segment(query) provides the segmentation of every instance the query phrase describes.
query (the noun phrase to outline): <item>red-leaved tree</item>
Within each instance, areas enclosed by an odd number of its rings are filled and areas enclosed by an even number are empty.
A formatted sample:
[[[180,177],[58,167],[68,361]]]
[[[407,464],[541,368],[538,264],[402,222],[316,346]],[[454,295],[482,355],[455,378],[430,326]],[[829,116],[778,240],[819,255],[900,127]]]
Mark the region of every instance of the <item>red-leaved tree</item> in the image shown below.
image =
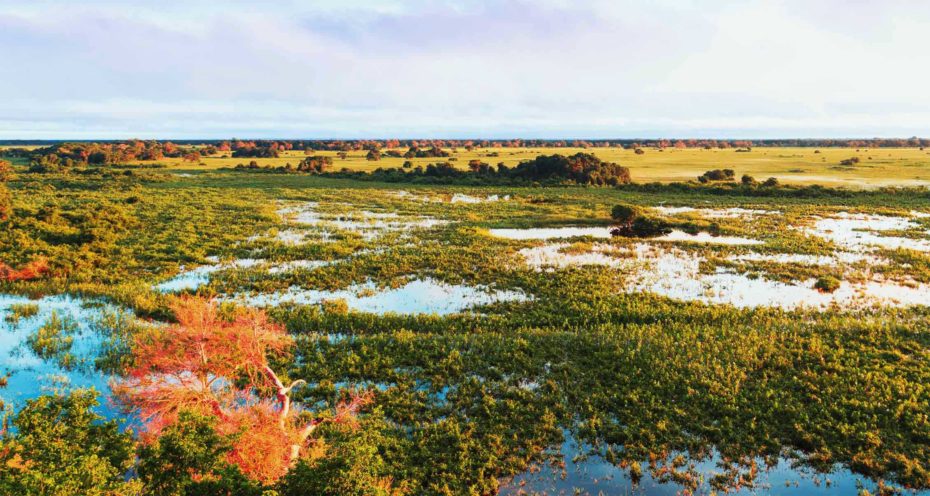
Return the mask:
[[[0,281],[11,282],[33,280],[38,278],[48,273],[50,269],[47,260],[43,258],[39,258],[23,266],[18,270],[0,261]]]
[[[290,352],[294,342],[281,326],[270,321],[264,312],[253,309],[240,310],[230,318],[222,317],[215,302],[199,298],[188,297],[177,300],[172,307],[178,324],[148,329],[136,337],[132,346],[130,368],[123,379],[114,384],[114,394],[119,401],[139,416],[145,427],[143,441],[153,439],[167,426],[177,421],[179,413],[186,410],[214,417],[219,435],[235,435],[228,461],[236,465],[249,477],[263,483],[272,483],[284,475],[300,458],[308,454],[314,431],[321,422],[352,422],[356,413],[370,398],[366,395],[355,395],[351,401],[338,405],[335,414],[325,418],[312,415],[292,403],[290,393],[302,380],[285,385],[270,365],[271,361],[283,357]]]

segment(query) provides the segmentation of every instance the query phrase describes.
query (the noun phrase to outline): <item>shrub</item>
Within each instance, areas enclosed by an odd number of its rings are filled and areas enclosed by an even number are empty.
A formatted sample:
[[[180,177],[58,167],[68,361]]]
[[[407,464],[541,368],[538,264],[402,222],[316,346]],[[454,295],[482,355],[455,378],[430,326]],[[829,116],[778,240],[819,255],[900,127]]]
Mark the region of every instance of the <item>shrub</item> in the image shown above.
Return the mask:
[[[707,171],[702,175],[698,177],[698,181],[702,183],[721,181],[733,181],[735,177],[735,171],[731,169],[716,169]]]
[[[613,220],[622,225],[631,225],[636,218],[642,214],[641,209],[636,206],[628,204],[619,204],[614,206],[611,213]]]
[[[821,292],[826,293],[832,293],[839,289],[841,282],[840,280],[832,276],[824,276],[815,281],[814,288]]]
[[[640,238],[661,236],[671,232],[671,228],[667,222],[649,217],[642,216],[635,219],[631,227],[633,235]]]
[[[134,462],[132,434],[120,429],[116,421],[106,421],[92,410],[99,404],[93,390],[79,389],[67,395],[49,395],[30,400],[12,419],[12,428],[3,430],[0,439],[0,467],[0,494],[98,494],[140,494],[138,482],[126,480],[125,475]]]
[[[613,236],[632,237],[637,237],[642,238],[660,236],[666,234],[671,231],[669,224],[662,220],[656,219],[643,215],[641,209],[637,206],[626,204],[618,204],[612,210],[612,218],[617,222],[617,226],[610,231]]]
[[[840,165],[845,166],[853,166],[859,163],[860,161],[859,157],[853,157],[851,158],[845,159],[840,162]]]
[[[297,170],[301,172],[307,172],[313,174],[322,173],[332,165],[332,158],[321,156],[319,157],[315,156],[305,158],[298,163]]]
[[[767,187],[776,187],[780,184],[779,183],[778,179],[774,177],[771,177],[767,179],[762,183],[762,186]]]

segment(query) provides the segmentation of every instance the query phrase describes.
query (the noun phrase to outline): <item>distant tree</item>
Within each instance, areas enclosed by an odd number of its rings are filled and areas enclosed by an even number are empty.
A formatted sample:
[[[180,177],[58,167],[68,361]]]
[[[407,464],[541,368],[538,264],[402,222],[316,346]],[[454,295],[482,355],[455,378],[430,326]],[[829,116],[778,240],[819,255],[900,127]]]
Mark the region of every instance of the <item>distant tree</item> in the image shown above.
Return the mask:
[[[332,157],[324,156],[305,157],[297,166],[297,170],[301,172],[306,172],[314,174],[318,174],[322,173],[332,165]]]
[[[779,185],[779,183],[778,179],[774,177],[771,177],[767,179],[762,183],[762,186],[767,187],[775,187]]]
[[[473,159],[469,161],[468,165],[471,172],[481,174],[489,174],[492,170],[490,165],[477,159]]]
[[[741,183],[746,186],[752,186],[757,184],[757,182],[754,177],[751,176],[747,174],[744,174],[741,178]]]
[[[700,183],[727,181],[733,181],[735,177],[735,172],[731,169],[716,169],[707,171],[697,178]]]
[[[188,153],[184,155],[182,159],[187,162],[199,163],[201,159],[201,155],[198,151],[194,151]]]
[[[334,415],[317,417],[292,405],[290,393],[302,380],[287,384],[271,367],[271,361],[282,359],[291,349],[293,341],[282,326],[270,322],[262,311],[242,308],[224,319],[214,302],[196,298],[181,298],[172,305],[178,325],[152,328],[137,336],[132,345],[131,366],[123,380],[114,385],[114,395],[136,414],[146,427],[146,438],[150,443],[171,426],[178,424],[184,412],[214,419],[217,435],[235,437],[225,459],[253,480],[265,484],[274,483],[302,458],[308,456],[313,434],[321,422],[351,422],[356,412],[368,401],[368,396],[353,396],[350,401],[338,405]]]
[[[379,161],[381,158],[381,154],[379,150],[373,148],[368,151],[368,152],[366,156],[366,160],[373,161]]]
[[[560,179],[582,184],[603,185],[611,185],[628,184],[631,180],[629,169],[615,163],[605,162],[592,154],[578,153],[570,156],[556,155],[547,156],[543,155],[539,156],[532,160],[523,162],[507,172],[510,176],[533,180]]]

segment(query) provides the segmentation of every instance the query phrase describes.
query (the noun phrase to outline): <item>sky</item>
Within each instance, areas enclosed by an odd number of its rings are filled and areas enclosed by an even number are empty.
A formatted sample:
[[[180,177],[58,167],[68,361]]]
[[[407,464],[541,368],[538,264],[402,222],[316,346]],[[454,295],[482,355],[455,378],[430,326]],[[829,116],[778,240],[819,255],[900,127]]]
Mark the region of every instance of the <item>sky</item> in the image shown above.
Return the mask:
[[[643,138],[930,137],[930,2],[919,0],[469,0],[142,1],[134,0],[0,0],[0,139],[247,138]]]

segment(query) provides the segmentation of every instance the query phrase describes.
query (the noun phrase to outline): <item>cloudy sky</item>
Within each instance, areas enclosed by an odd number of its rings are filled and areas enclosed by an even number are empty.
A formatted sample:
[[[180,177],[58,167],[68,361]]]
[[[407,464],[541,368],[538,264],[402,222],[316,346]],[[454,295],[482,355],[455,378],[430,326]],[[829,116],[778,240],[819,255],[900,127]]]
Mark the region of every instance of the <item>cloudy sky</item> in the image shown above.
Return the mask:
[[[214,138],[233,137],[330,138],[387,137],[735,137],[853,137],[930,135],[930,2],[919,0],[651,0],[360,0],[272,1],[0,0],[0,138]]]

